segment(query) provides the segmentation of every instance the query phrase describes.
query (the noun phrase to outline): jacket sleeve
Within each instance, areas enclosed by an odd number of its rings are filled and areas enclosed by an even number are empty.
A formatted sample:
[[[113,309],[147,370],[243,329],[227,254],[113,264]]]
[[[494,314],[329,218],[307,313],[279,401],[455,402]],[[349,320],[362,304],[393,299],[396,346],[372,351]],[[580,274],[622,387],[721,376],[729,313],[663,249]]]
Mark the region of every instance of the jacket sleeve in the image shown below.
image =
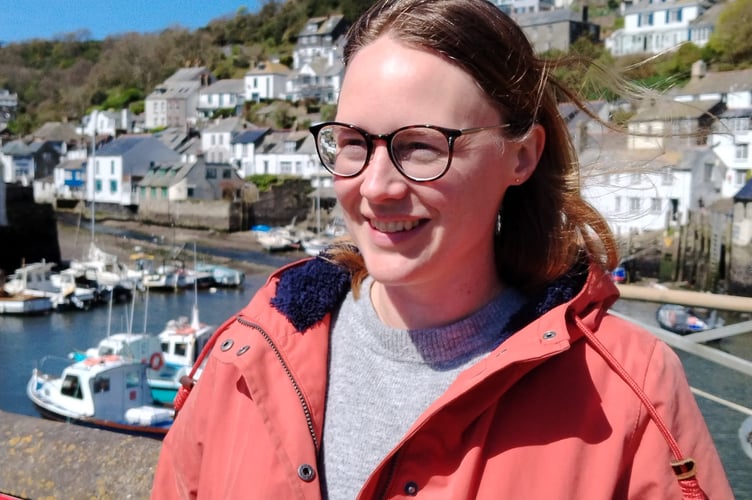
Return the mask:
[[[706,424],[688,384],[682,364],[677,355],[663,342],[657,341],[645,373],[643,388],[678,443],[685,458],[692,458],[695,462],[699,484],[708,497],[715,500],[733,499],[733,495],[720,459]],[[655,422],[649,419],[642,432],[638,431],[638,437],[630,482],[630,498],[681,498],[679,487],[669,462],[672,458],[666,451],[668,444]],[[657,470],[666,471],[655,490],[656,485],[645,478],[655,477]]]

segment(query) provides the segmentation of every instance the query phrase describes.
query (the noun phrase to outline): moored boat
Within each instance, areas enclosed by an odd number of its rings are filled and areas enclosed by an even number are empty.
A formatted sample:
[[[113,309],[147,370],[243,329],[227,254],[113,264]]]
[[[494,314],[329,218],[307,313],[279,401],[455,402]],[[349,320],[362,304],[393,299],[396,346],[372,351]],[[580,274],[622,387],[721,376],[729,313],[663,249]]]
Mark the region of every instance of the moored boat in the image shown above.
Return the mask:
[[[685,335],[703,331],[723,325],[723,320],[719,318],[716,311],[709,312],[705,314],[698,310],[693,308],[677,304],[663,304],[656,310],[656,319],[661,328],[681,335]]]
[[[174,411],[170,408],[154,404],[146,374],[147,365],[139,361],[115,355],[87,358],[70,364],[64,368],[59,376],[46,372],[43,367],[51,358],[43,358],[40,368],[34,369],[27,385],[27,395],[42,417],[106,430],[161,439],[166,434],[174,419]]]
[[[0,314],[27,315],[42,314],[53,310],[52,300],[48,297],[37,296],[22,294],[9,295],[4,293],[0,289]]]

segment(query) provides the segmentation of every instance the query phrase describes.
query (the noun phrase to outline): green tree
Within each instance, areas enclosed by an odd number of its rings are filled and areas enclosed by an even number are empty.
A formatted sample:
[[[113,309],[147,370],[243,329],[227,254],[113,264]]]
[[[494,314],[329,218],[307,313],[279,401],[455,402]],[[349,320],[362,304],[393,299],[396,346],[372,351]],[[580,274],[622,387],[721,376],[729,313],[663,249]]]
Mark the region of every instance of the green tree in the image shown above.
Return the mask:
[[[716,54],[719,62],[746,67],[752,65],[752,0],[735,0],[727,3],[725,8],[720,14],[713,33],[710,38],[708,45]]]

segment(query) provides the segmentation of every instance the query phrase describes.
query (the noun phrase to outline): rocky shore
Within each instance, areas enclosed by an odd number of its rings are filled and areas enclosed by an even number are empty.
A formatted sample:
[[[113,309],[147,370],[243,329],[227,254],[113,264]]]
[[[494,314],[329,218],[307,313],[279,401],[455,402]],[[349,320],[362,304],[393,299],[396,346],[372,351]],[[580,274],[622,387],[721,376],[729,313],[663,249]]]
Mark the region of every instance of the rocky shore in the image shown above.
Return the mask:
[[[182,248],[181,258],[187,261],[193,258],[193,244],[199,247],[236,250],[241,251],[264,251],[250,231],[226,233],[209,230],[201,230],[142,224],[137,222],[112,220],[98,223],[106,228],[116,229],[147,236],[148,240],[132,238],[111,234],[107,231],[95,231],[94,237],[95,243],[101,250],[117,256],[121,262],[128,264],[132,254],[138,250],[157,256],[166,255],[176,248]],[[87,221],[83,221],[80,225],[72,224],[68,221],[58,220],[57,229],[61,258],[64,261],[83,258],[91,242],[91,231]],[[198,253],[198,260],[225,265],[241,270],[248,274],[262,273],[267,275],[275,268],[255,263]]]

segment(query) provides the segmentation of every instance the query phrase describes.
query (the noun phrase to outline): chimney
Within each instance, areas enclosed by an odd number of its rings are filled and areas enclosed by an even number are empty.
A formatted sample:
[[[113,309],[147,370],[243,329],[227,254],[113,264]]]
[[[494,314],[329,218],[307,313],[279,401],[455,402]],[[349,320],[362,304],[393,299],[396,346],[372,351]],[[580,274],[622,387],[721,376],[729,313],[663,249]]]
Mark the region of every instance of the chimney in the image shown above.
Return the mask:
[[[693,63],[691,69],[691,78],[692,80],[705,78],[707,71],[707,64],[701,59]]]

